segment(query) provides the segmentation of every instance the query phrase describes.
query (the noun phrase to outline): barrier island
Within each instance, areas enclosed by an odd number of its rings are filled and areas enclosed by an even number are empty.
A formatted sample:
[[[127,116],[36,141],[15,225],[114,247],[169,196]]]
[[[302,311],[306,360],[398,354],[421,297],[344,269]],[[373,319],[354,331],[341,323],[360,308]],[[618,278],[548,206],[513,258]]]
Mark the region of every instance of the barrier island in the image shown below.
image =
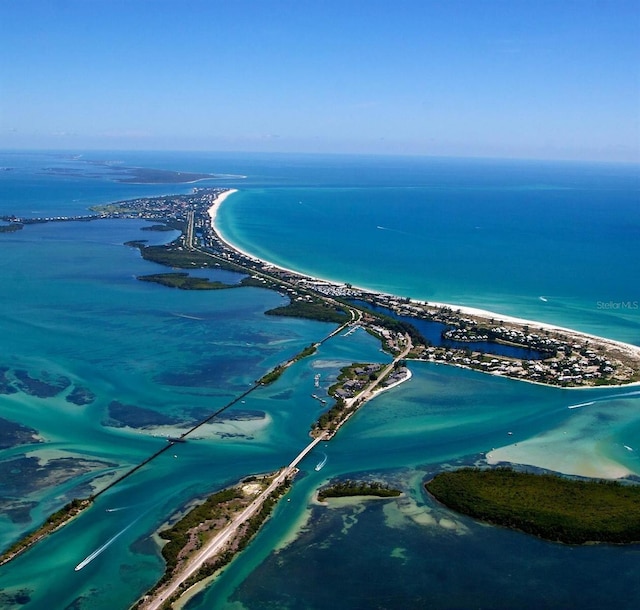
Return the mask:
[[[181,235],[167,246],[149,246],[143,240],[127,244],[139,248],[143,258],[178,269],[216,267],[239,272],[247,276],[239,286],[258,286],[276,290],[290,299],[289,305],[267,312],[271,315],[290,315],[340,323],[357,312],[358,323],[385,340],[390,334],[409,333],[414,347],[408,359],[448,364],[496,375],[553,386],[576,387],[640,383],[640,347],[549,324],[502,316],[478,309],[410,299],[354,287],[348,283],[335,283],[279,267],[245,253],[225,241],[215,229],[214,221],[219,205],[233,190],[222,188],[194,188],[190,194],[140,198],[92,207],[89,215],[25,218],[9,215],[0,218],[9,228],[50,221],[86,221],[104,218],[129,218],[160,223],[181,231]],[[189,276],[166,273],[138,278],[184,289],[220,289],[222,285]],[[417,327],[423,328],[426,324],[436,325],[438,337],[429,339]],[[504,346],[512,349],[505,354]]]
[[[225,189],[197,188],[190,194],[136,199],[95,207],[90,215],[32,218],[0,217],[11,232],[29,224],[66,221],[88,221],[109,218],[129,218],[159,223],[182,234],[165,246],[151,246],[142,240],[127,243],[140,250],[142,257],[172,268],[171,272],[142,276],[137,279],[173,288],[196,290],[252,286],[275,290],[288,298],[289,304],[265,313],[309,318],[340,324],[323,341],[338,333],[362,328],[378,338],[394,360],[386,366],[354,364],[345,372],[330,394],[337,404],[321,416],[311,433],[313,441],[257,496],[227,492],[210,503],[212,529],[223,509],[230,522],[207,544],[205,532],[177,533],[167,564],[178,562],[160,589],[142,599],[141,608],[158,608],[191,584],[218,571],[245,542],[245,526],[259,511],[263,515],[246,528],[258,527],[285,488],[282,484],[293,476],[298,462],[320,443],[330,439],[358,408],[374,395],[411,377],[405,361],[418,360],[447,364],[531,382],[567,387],[628,384],[640,381],[640,347],[545,324],[499,316],[486,312],[396,297],[310,277],[255,258],[226,243],[213,226],[214,212],[229,191]],[[438,476],[426,486],[435,497],[452,508],[488,522],[512,527],[552,540],[571,543],[640,541],[640,487],[609,483],[588,483],[547,476],[529,475],[499,470],[450,473]],[[289,360],[265,375],[252,388],[181,435],[109,485],[115,485],[231,406],[256,388],[274,381],[293,360]],[[245,276],[239,284],[225,285],[178,270],[220,268],[238,272]],[[181,565],[180,541],[207,547]],[[429,322],[443,327],[436,341],[427,339],[415,325]],[[82,502],[62,511],[60,526],[87,505]],[[523,348],[520,356],[497,354],[496,346]],[[302,358],[314,352],[316,343],[299,354]],[[48,534],[45,527],[35,538]]]
[[[466,468],[455,471],[440,473],[424,486],[439,501],[456,511],[489,523],[523,531],[547,540],[571,544],[600,543],[625,543],[640,542],[640,485],[621,483],[617,481],[577,480],[550,474],[536,474],[505,468],[486,470],[475,468]]]

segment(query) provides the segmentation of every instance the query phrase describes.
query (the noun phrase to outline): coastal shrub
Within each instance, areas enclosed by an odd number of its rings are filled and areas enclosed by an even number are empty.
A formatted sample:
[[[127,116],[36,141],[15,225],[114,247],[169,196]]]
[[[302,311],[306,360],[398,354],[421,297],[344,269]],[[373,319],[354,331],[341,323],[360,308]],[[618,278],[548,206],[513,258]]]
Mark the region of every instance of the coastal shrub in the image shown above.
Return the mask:
[[[340,324],[347,322],[350,318],[349,314],[344,309],[333,306],[319,299],[315,299],[311,301],[304,300],[302,301],[293,301],[287,305],[272,309],[265,312],[268,315],[293,317],[309,319]]]
[[[640,541],[640,486],[635,484],[622,484],[605,481],[577,480],[550,474],[537,474],[518,472],[508,468],[488,470],[466,468],[453,472],[440,473],[426,485],[427,490],[438,500],[452,509],[490,523],[517,529],[549,540],[575,544],[590,542],[626,543]]]
[[[322,501],[327,498],[334,497],[368,496],[385,497],[395,497],[401,494],[401,490],[393,489],[382,483],[378,482],[372,482],[345,480],[319,490],[318,495],[318,500]]]

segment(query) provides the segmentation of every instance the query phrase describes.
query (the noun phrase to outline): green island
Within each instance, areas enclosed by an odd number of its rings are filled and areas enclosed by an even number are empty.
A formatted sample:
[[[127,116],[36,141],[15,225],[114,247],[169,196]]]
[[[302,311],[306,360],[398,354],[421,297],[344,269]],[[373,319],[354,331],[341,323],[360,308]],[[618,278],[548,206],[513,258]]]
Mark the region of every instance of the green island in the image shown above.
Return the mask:
[[[139,248],[143,259],[167,266],[183,269],[206,268],[217,268],[246,274],[249,269],[222,259],[214,263],[211,255],[196,250],[182,247],[180,238],[170,244],[162,246],[145,246],[143,242],[138,241],[128,242],[129,246]],[[187,272],[172,272],[137,276],[140,281],[154,282],[169,287],[187,290],[216,290],[251,286],[275,290],[281,288],[281,284],[267,277],[246,276],[238,284],[229,284],[221,282],[212,282],[204,278],[191,277]],[[351,318],[344,307],[329,302],[325,299],[307,294],[293,299],[286,305],[277,307],[265,312],[266,315],[301,318],[340,324],[347,322]]]
[[[22,229],[24,225],[21,223],[14,222],[16,223],[6,224],[4,224],[0,225],[0,233],[10,233],[18,231]]]
[[[319,490],[317,496],[319,501],[321,502],[328,498],[352,497],[357,496],[394,497],[401,495],[401,490],[391,488],[385,484],[376,481],[372,482],[349,480],[345,480],[326,487]]]
[[[288,366],[302,359],[312,355],[317,351],[317,344],[312,344],[306,347],[292,358],[286,362],[278,365],[268,372],[256,382],[260,385],[269,385],[277,380]]]
[[[577,480],[551,474],[535,474],[516,471],[510,468],[487,469],[466,468],[455,471],[439,473],[424,486],[439,501],[451,509],[489,523],[519,530],[547,540],[571,544],[600,543],[631,543],[640,541],[640,485],[622,483],[615,481]]]
[[[179,245],[179,242],[173,242],[167,245],[153,246],[146,246],[144,242],[138,241],[128,241],[125,245],[138,248],[143,259],[170,267],[183,269],[217,267],[224,268],[233,271],[237,271],[246,272],[246,270],[237,265],[230,263],[215,265],[209,255],[198,251],[187,249]]]
[[[268,385],[275,382],[281,375],[284,371],[286,367],[285,365],[278,365],[268,372],[262,377],[257,381],[261,385]]]
[[[230,563],[235,556],[243,550],[271,514],[279,499],[291,487],[288,477],[261,501],[259,509],[249,518],[242,517],[250,505],[255,503],[258,496],[267,492],[269,485],[276,479],[278,472],[267,475],[252,476],[243,480],[240,484],[216,492],[178,518],[171,526],[158,532],[159,537],[165,542],[161,552],[166,564],[163,577],[132,608],[144,608],[162,595],[172,585],[177,584],[167,599],[163,599],[162,607],[170,608],[190,587],[213,575]],[[218,552],[203,561],[197,571],[185,579],[181,578],[193,558],[208,545],[212,545],[230,529],[234,533]]]
[[[266,315],[283,316],[312,319],[317,321],[341,324],[349,321],[350,317],[343,308],[334,306],[318,298],[314,298],[308,300],[292,301],[287,305],[275,308],[265,312]]]
[[[0,566],[7,563],[42,539],[57,530],[61,528],[78,515],[86,508],[91,505],[92,499],[88,498],[86,499],[74,499],[63,507],[48,517],[46,521],[38,528],[15,543],[0,555]]]
[[[152,274],[137,277],[138,280],[156,283],[160,284],[164,286],[186,290],[216,290],[229,288],[230,286],[221,282],[212,282],[206,278],[194,277],[185,272],[173,272],[169,273]]]

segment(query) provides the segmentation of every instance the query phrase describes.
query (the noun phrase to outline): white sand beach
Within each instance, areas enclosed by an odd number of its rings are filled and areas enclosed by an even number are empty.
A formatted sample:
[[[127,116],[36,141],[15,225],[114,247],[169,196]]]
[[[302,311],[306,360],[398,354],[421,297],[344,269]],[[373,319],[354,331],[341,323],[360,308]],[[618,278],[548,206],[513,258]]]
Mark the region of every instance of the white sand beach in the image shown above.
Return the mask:
[[[230,189],[222,193],[213,201],[213,205],[209,208],[208,213],[211,219],[212,226],[213,226],[215,230],[215,219],[219,208],[223,201],[233,194],[237,192],[237,189]],[[232,247],[229,243],[230,247]]]
[[[569,328],[555,325],[548,323],[499,314],[486,310],[465,306],[461,306],[444,303],[428,301],[428,305],[436,307],[446,307],[455,311],[460,311],[463,315],[475,316],[487,319],[494,319],[500,322],[516,324],[522,326],[526,325],[530,327],[531,332],[540,329],[549,331],[566,333],[579,338],[594,340],[622,350],[632,357],[640,357],[640,346],[638,346],[586,333]],[[412,300],[415,303],[425,303],[424,301]]]
[[[569,334],[577,340],[595,340],[611,348],[617,349],[632,358],[640,358],[640,346],[618,341],[547,323],[510,316],[472,307],[439,302],[411,299],[412,303],[440,308],[445,307],[463,314],[508,323],[531,327],[531,333],[539,329]],[[226,239],[215,224],[216,216],[221,204],[230,196],[238,191],[234,188],[218,196],[209,210],[212,225],[218,236],[228,247],[253,260],[258,261],[265,265],[318,282],[325,282],[340,285],[344,283],[308,275],[299,271],[281,266],[260,258],[240,248]],[[376,293],[376,291],[354,285],[353,288],[366,293]],[[623,384],[627,385],[639,385],[637,384]]]
[[[574,475],[612,479],[622,478],[633,473],[623,465],[601,454],[597,449],[597,441],[567,437],[566,431],[554,431],[517,443],[492,450],[486,457],[488,463],[510,462],[535,466]],[[470,316],[530,327],[532,333],[539,329],[564,333],[578,340],[593,340],[624,353],[633,358],[640,358],[640,347],[547,323],[504,315],[478,308],[439,302],[411,300],[416,304],[448,308]],[[256,256],[239,248],[224,237],[215,225],[216,216],[220,205],[237,190],[230,190],[221,194],[215,201],[209,212],[214,229],[222,241],[232,249],[267,266],[319,282],[342,284],[331,280],[310,276],[295,270],[280,266]],[[375,291],[360,287],[353,287],[363,292],[374,293]],[[399,384],[411,378],[411,372]]]

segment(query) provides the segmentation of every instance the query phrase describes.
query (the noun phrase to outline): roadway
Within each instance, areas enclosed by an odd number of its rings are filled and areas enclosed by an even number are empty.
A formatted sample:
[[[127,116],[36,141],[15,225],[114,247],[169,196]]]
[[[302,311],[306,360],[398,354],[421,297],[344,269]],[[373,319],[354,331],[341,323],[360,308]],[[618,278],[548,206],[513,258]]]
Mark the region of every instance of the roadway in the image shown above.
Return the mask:
[[[299,463],[320,443],[330,438],[328,431],[323,431],[320,435],[312,440],[290,463],[287,467],[283,468],[265,490],[264,490],[221,531],[215,536],[164,586],[139,607],[143,610],[158,610],[166,600],[175,594],[183,583],[197,573],[200,568],[224,549],[237,533],[240,527],[257,513],[270,495],[288,478],[293,476]],[[376,388],[393,369],[397,362],[406,357],[412,347],[410,336],[406,333],[404,349],[396,355],[392,362],[384,368],[380,375],[355,396],[347,402],[348,406],[352,406],[359,402],[360,406],[374,396]],[[357,409],[349,412],[337,427],[336,431],[354,414]]]
[[[150,598],[140,605],[141,610],[157,610],[162,607],[163,603],[177,592],[180,586],[195,574],[205,563],[221,552],[237,533],[239,528],[256,514],[270,495],[287,479],[294,475],[298,464],[321,442],[326,439],[327,434],[323,433],[308,444],[292,461],[288,466],[282,469],[265,490],[264,490],[221,531],[208,542],[187,564],[184,568]]]

